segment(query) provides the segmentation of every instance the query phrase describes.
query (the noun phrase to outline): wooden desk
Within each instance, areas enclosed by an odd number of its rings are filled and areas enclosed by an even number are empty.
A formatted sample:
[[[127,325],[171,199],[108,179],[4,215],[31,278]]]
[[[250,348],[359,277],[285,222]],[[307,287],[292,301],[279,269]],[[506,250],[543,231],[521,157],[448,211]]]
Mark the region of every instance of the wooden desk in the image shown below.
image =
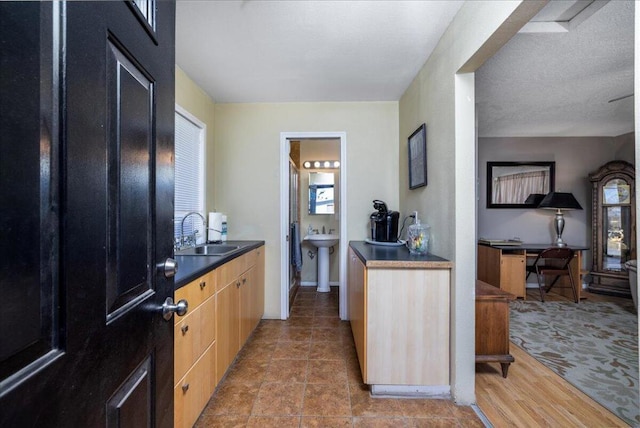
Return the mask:
[[[506,245],[496,245],[478,244],[477,263],[477,279],[499,288],[514,295],[518,298],[526,299],[526,271],[527,259],[532,263],[538,253],[547,248],[552,247],[552,244],[532,244],[525,243],[516,246]],[[575,283],[578,300],[580,300],[582,279],[581,275],[582,259],[582,252],[589,247],[573,246],[567,246],[575,251],[574,259],[570,265]],[[573,296],[568,284],[568,277],[559,278],[558,285],[553,290],[559,294],[573,300]],[[538,279],[532,278],[536,283]]]
[[[478,280],[476,284],[475,307],[475,363],[494,362],[500,362],[503,376],[506,379],[510,364],[516,360],[509,354],[509,301],[514,300],[515,296],[489,284]]]

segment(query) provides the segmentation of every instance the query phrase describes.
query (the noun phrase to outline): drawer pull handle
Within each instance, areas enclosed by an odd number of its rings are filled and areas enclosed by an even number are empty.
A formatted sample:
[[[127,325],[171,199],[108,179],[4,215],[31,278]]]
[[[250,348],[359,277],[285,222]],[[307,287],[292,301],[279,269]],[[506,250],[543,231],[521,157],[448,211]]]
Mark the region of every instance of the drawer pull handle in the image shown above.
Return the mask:
[[[201,281],[199,285],[200,285],[200,289],[203,290],[206,286],[206,281]]]
[[[186,393],[189,388],[189,384],[187,383],[188,384],[183,384],[181,388],[182,388],[184,394],[185,393]]]
[[[236,287],[239,288],[241,284],[240,284],[239,280],[237,283],[236,281]]]
[[[243,278],[242,280],[242,284],[245,284],[246,282],[246,278]]]
[[[181,327],[182,334],[185,335],[189,329],[189,326],[187,325],[185,325]]]

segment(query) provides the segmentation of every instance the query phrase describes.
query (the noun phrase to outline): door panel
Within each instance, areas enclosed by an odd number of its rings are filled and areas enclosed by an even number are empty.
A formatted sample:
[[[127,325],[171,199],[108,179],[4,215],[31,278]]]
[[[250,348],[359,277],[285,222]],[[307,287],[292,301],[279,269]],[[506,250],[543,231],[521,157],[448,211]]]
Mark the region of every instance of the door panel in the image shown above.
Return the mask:
[[[5,41],[0,52],[0,146],[0,203],[0,287],[4,300],[10,302],[0,313],[0,392],[12,388],[25,377],[18,372],[27,367],[33,369],[48,364],[60,354],[58,335],[60,316],[57,306],[60,292],[56,274],[59,261],[58,252],[59,180],[58,173],[57,98],[53,90],[57,84],[58,66],[52,59],[57,53],[57,22],[54,18],[54,5],[26,4],[16,7],[11,3],[1,2],[0,7],[0,41]]]
[[[155,268],[172,255],[174,86],[174,30],[175,6],[172,2],[142,2],[152,19],[142,21],[136,5],[129,2],[0,3],[0,108],[1,144],[0,199],[4,203],[0,221],[1,243],[0,285],[8,307],[0,316],[0,426],[172,426],[173,416],[173,321],[164,321],[160,308],[166,297],[173,296],[173,281]]]
[[[154,85],[146,72],[135,66],[115,44],[113,40],[109,40],[107,68],[108,82],[108,114],[110,123],[108,172],[109,186],[109,232],[109,276],[107,280],[108,320],[117,316],[140,299],[147,297],[152,288],[151,267],[152,254],[151,237],[151,223],[154,208],[151,203],[152,164],[152,132],[155,119],[152,115],[154,98],[153,93]]]

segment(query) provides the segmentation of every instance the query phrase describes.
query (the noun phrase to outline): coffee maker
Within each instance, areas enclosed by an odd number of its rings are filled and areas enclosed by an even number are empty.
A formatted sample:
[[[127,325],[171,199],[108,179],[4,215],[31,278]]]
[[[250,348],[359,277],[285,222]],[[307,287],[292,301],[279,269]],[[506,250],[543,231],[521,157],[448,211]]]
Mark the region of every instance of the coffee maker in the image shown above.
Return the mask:
[[[381,242],[396,242],[398,237],[398,228],[399,212],[395,211],[389,211],[385,202],[378,200],[373,200],[374,209],[378,210],[370,215],[371,239],[372,241]]]

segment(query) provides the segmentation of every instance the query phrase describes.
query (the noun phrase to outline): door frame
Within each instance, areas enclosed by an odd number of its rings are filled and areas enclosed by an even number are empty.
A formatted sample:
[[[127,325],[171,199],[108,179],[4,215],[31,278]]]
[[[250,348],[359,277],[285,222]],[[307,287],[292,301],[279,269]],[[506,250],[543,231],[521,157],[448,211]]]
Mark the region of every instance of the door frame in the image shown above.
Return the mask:
[[[348,319],[347,310],[347,295],[346,291],[347,271],[346,257],[348,241],[347,236],[347,187],[347,145],[346,132],[280,132],[280,228],[281,232],[280,245],[280,289],[281,319],[286,320],[289,316],[289,262],[290,258],[289,227],[289,162],[290,140],[307,139],[340,139],[340,190],[339,217],[340,221],[339,262],[340,277],[339,294],[339,314],[342,321]]]

